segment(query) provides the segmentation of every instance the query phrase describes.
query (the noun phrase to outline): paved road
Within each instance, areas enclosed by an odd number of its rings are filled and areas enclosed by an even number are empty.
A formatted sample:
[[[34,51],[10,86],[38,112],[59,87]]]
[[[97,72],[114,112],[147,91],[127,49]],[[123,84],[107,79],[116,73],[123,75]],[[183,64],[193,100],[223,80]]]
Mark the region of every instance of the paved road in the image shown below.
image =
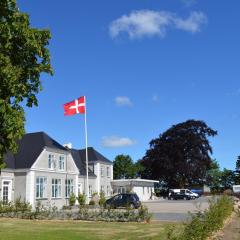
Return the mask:
[[[199,211],[200,210],[202,211],[208,208],[208,202],[209,198],[207,197],[200,197],[199,199],[191,200],[166,200],[164,199],[145,202],[143,204],[148,207],[149,211],[149,212],[153,214],[153,218],[157,220],[172,221],[183,221],[188,219],[189,217],[189,212],[194,213]]]

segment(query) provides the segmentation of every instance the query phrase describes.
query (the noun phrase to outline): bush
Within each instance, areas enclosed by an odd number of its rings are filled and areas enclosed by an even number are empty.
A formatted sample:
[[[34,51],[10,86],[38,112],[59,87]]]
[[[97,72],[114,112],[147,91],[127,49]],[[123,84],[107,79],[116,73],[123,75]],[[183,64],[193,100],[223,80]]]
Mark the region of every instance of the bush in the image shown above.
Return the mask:
[[[80,207],[78,212],[76,211],[72,211],[70,206],[65,206],[62,210],[58,210],[55,206],[47,205],[47,206],[42,204],[41,201],[37,201],[35,209],[31,208],[30,204],[19,199],[14,202],[10,202],[6,204],[0,203],[0,217],[11,218],[31,219],[44,220],[58,219],[59,220],[65,220],[69,219],[74,220],[100,221],[115,222],[149,222],[152,216],[148,213],[148,209],[146,207],[142,207],[137,211],[133,209],[120,210],[106,209],[102,208],[98,209],[90,209],[86,206]],[[89,204],[95,205],[95,201],[91,200]]]
[[[89,202],[89,205],[94,206],[96,205],[96,203],[92,198]]]
[[[167,234],[169,240],[204,240],[208,238],[213,232],[223,227],[224,221],[226,218],[230,216],[233,210],[233,199],[225,195],[220,198],[210,200],[209,204],[209,208],[202,213],[199,212],[198,214],[192,215],[192,220],[188,223],[186,223],[181,233],[177,233],[173,234],[173,232]]]
[[[69,204],[71,207],[75,205],[76,199],[75,195],[72,193],[71,194],[69,198]]]
[[[86,196],[83,194],[79,193],[77,198],[79,205],[80,206],[84,206],[86,202]]]
[[[99,204],[100,206],[104,206],[104,205],[106,201],[105,195],[103,191],[101,191],[100,194]]]
[[[231,189],[228,189],[224,190],[223,194],[225,195],[232,196],[233,195],[233,191]]]

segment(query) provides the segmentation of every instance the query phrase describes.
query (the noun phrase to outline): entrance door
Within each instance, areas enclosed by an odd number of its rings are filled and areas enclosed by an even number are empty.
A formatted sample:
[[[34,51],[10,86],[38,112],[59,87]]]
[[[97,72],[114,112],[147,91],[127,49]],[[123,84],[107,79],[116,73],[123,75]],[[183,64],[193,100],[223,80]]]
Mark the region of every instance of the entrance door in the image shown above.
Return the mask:
[[[2,183],[2,199],[3,203],[7,203],[11,201],[11,197],[12,185],[12,181],[10,180],[3,180]]]

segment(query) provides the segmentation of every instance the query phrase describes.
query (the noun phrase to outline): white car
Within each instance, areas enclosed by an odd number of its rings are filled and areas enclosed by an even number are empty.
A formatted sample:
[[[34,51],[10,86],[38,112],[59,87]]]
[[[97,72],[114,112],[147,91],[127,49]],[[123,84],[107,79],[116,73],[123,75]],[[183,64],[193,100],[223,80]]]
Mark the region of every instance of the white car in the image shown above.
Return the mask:
[[[171,199],[188,199],[188,200],[197,198],[200,196],[196,193],[193,193],[191,190],[187,189],[171,189],[169,190],[169,194],[168,198]]]

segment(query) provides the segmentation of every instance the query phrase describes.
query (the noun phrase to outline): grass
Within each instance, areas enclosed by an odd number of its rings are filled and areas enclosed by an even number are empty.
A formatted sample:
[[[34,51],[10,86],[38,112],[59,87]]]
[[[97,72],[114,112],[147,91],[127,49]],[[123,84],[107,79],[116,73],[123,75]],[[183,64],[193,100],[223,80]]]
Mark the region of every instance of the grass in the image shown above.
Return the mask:
[[[121,240],[130,239],[141,239],[145,240],[149,239],[153,240],[158,239],[165,239],[165,233],[164,228],[169,223],[161,222],[153,222],[149,224],[145,223],[117,223],[95,222],[71,221],[40,221],[15,219],[11,219],[0,219],[0,239],[9,240],[66,240],[97,240],[102,239],[106,240],[115,239]]]

